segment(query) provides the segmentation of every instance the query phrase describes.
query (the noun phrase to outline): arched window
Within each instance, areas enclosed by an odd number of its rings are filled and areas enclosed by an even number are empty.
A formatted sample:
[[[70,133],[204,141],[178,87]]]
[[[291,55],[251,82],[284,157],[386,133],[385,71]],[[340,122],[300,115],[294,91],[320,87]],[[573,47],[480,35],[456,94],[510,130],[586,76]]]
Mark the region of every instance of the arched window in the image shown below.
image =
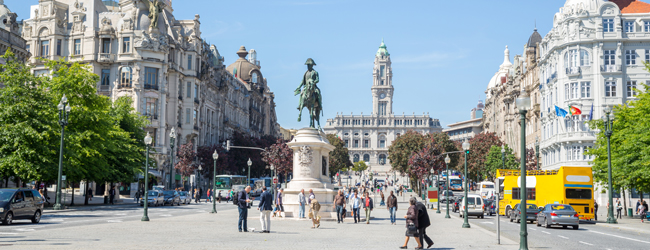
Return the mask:
[[[588,66],[590,65],[589,54],[586,50],[582,49],[580,51],[580,66]]]
[[[251,78],[252,83],[258,83],[258,74],[255,72],[253,72]]]
[[[128,67],[122,67],[120,74],[120,87],[131,87],[131,83],[132,77],[131,68],[127,66]]]
[[[356,153],[353,157],[353,162],[355,163],[359,161],[359,155],[357,154]]]
[[[363,159],[364,162],[369,162],[370,161],[370,157],[369,154],[364,154]]]
[[[385,165],[386,163],[386,155],[384,154],[380,154],[379,157],[379,164],[381,165]]]

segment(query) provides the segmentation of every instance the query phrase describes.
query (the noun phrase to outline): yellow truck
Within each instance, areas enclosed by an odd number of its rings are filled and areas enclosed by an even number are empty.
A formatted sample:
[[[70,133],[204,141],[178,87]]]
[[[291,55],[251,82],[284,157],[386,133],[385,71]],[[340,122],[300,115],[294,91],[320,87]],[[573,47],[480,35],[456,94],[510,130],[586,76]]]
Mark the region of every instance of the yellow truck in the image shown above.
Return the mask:
[[[526,175],[527,199],[527,204],[534,204],[538,206],[544,206],[547,204],[569,204],[577,211],[581,220],[589,220],[594,218],[593,179],[592,167],[581,167],[563,166],[556,170],[529,170]],[[496,181],[499,193],[499,214],[509,216],[515,205],[521,202],[520,193],[520,170],[511,170],[499,169],[497,172]]]

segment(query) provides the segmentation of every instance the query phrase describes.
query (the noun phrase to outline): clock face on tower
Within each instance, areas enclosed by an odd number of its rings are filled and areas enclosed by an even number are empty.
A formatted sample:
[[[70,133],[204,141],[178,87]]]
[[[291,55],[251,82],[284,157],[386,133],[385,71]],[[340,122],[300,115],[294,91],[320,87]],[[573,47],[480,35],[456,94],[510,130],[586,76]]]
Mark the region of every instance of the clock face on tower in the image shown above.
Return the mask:
[[[381,93],[379,97],[380,99],[384,99],[386,97],[386,93]]]

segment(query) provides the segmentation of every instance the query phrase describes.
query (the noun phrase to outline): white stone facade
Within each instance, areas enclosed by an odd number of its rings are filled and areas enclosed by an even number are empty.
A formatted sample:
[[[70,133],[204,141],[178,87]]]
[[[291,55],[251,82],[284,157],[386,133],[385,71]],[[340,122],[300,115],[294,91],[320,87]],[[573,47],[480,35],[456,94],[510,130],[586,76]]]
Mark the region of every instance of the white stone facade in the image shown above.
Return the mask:
[[[484,105],[480,100],[476,107],[472,109],[471,114],[471,120],[463,121],[451,124],[448,125],[448,128],[442,130],[442,132],[447,133],[451,141],[456,141],[461,142],[468,141],[475,136],[483,132],[483,113]]]
[[[650,13],[635,13],[634,9],[622,11],[616,3],[602,0],[571,0],[566,3],[554,17],[553,28],[544,38],[540,45],[541,57],[539,64],[540,70],[540,80],[543,84],[541,91],[542,129],[541,154],[543,169],[557,169],[561,166],[590,166],[591,157],[584,154],[586,149],[593,147],[596,136],[596,132],[589,129],[585,123],[590,119],[591,110],[593,104],[593,119],[599,119],[604,114],[603,109],[609,106],[620,105],[635,99],[636,91],[633,87],[642,88],[641,83],[647,82],[650,77],[642,62],[650,60]],[[568,111],[570,105],[582,109],[582,114],[563,118],[556,115],[555,105]]]
[[[148,117],[151,123],[146,129],[154,137],[153,148],[157,153],[153,155],[159,166],[158,178],[169,173],[171,147],[169,135],[173,127],[177,133],[175,149],[188,142],[193,142],[194,146],[213,145],[229,138],[237,131],[257,137],[264,135],[279,136],[276,127],[274,95],[265,84],[262,90],[251,88],[250,84],[228,72],[223,64],[224,59],[217,50],[216,46],[207,44],[201,37],[200,16],[196,14],[193,20],[177,20],[173,14],[172,0],[159,0],[162,7],[156,28],[152,28],[148,4],[143,1],[131,0],[120,0],[119,4],[110,1],[110,9],[100,0],[40,0],[38,4],[31,6],[31,17],[22,23],[22,35],[27,41],[27,48],[33,55],[29,61],[37,75],[48,73],[40,57],[56,60],[62,59],[88,64],[101,79],[97,84],[98,93],[108,96],[114,100],[125,95],[132,98],[137,112]],[[255,123],[251,119],[251,114],[255,110]]]
[[[373,84],[370,89],[373,99],[373,112],[369,115],[345,115],[337,113],[336,118],[328,119],[324,127],[325,133],[338,135],[346,143],[352,162],[363,161],[369,165],[371,171],[385,172],[392,170],[388,157],[388,150],[392,142],[400,135],[412,130],[423,134],[441,132],[442,128],[438,119],[431,118],[427,113],[420,115],[396,115],[392,112],[394,88],[392,82],[392,72],[390,56],[383,40],[375,57],[373,72]]]

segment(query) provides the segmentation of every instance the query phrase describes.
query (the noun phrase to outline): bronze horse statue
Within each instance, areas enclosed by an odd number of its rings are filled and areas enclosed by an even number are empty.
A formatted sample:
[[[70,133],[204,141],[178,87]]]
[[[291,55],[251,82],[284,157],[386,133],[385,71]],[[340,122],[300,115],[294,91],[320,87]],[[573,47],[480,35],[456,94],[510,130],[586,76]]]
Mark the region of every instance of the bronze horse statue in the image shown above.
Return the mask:
[[[315,129],[317,124],[319,129],[321,129],[319,118],[322,111],[322,98],[320,90],[317,86],[319,79],[318,72],[313,69],[316,64],[310,57],[305,64],[308,68],[304,75],[300,85],[294,92],[295,96],[300,94],[300,100],[298,110],[300,111],[298,119],[299,123],[301,121],[302,111],[305,107],[308,109],[310,117],[310,127]]]

